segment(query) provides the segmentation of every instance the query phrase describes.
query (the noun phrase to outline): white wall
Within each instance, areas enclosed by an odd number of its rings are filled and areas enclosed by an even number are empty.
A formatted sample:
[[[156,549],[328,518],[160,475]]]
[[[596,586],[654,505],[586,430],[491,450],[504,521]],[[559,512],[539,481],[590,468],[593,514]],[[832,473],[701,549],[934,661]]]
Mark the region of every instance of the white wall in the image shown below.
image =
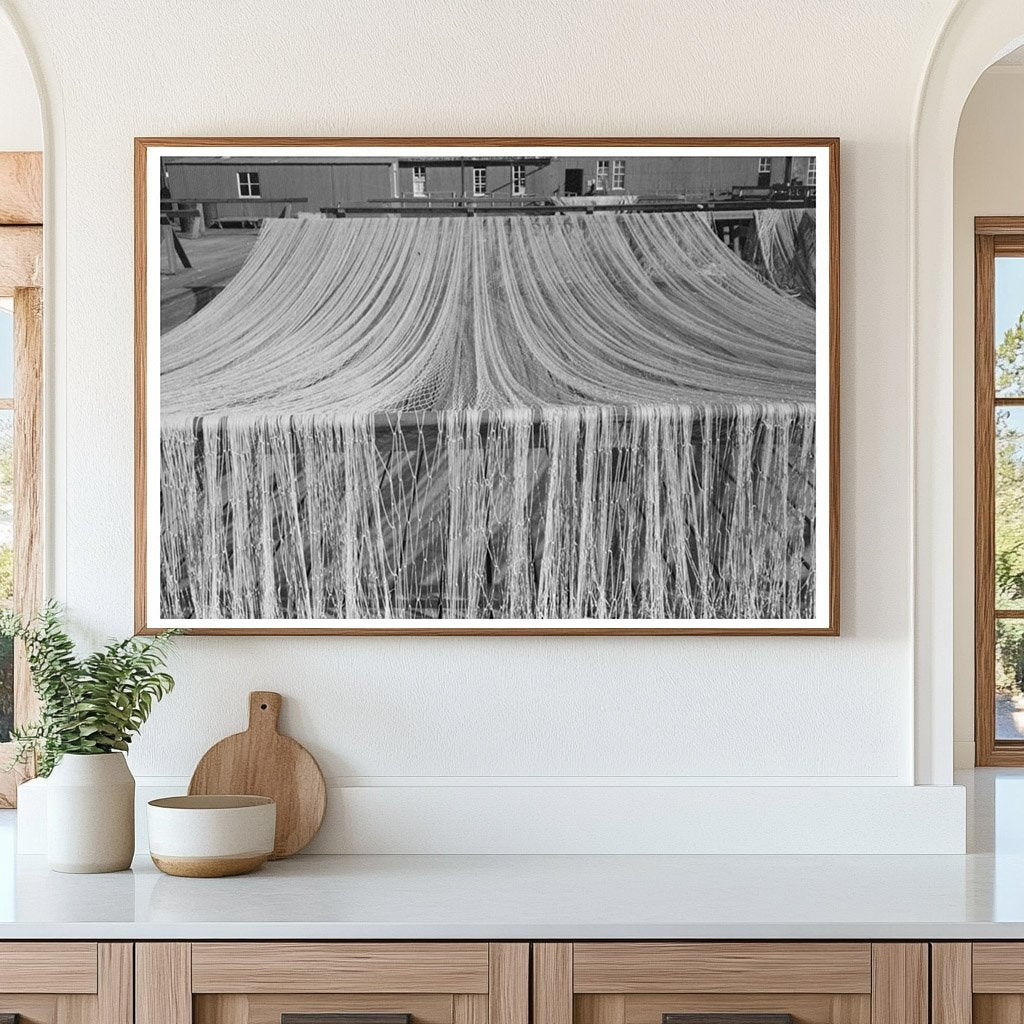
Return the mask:
[[[673,2],[467,5],[451,0],[331,3],[324,0],[181,1],[173,5],[6,0],[39,58],[51,104],[54,141],[48,190],[51,411],[53,589],[88,638],[130,631],[132,624],[132,137],[136,135],[398,135],[402,134],[837,135],[843,139],[842,488],[842,638],[830,639],[193,638],[180,640],[173,666],[179,686],[132,751],[132,766],[140,775],[180,780],[211,741],[241,725],[247,689],[282,689],[289,701],[285,725],[310,745],[330,777],[373,788],[414,782],[443,787],[498,783],[591,785],[600,781],[696,785],[905,786],[913,781],[913,729],[908,158],[915,95],[947,2],[835,4],[739,0],[711,5]]]
[[[955,585],[954,692],[956,757],[958,766],[967,767],[974,764],[974,640],[973,617],[974,529],[973,501],[974,441],[974,217],[988,215],[1024,215],[1024,65],[1010,64],[991,68],[980,77],[965,105],[957,137],[954,170],[955,205],[954,236],[955,251],[954,404]]]
[[[0,151],[37,151],[43,148],[42,124],[36,87],[23,46],[7,18],[0,14]]]

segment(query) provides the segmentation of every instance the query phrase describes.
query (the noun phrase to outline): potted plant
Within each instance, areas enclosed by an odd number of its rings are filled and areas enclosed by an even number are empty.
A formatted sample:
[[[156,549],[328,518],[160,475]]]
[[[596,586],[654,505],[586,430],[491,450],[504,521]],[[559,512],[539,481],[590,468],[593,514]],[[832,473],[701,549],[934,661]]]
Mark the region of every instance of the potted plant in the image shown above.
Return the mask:
[[[11,733],[18,750],[13,765],[36,758],[37,775],[47,777],[47,859],[52,870],[77,873],[119,871],[129,867],[134,853],[134,779],[123,756],[133,736],[148,718],[154,704],[173,689],[173,678],[162,670],[173,630],[150,638],[134,637],[112,643],[79,659],[56,606],[50,602],[37,618],[25,623],[13,612],[0,613],[0,634],[22,641],[40,709],[38,721]]]

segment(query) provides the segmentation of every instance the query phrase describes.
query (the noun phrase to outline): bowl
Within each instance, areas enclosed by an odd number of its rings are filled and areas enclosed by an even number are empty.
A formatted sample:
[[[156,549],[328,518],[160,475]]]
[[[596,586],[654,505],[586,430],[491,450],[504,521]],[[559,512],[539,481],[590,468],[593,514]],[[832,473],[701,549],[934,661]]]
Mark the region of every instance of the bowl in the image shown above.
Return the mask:
[[[261,866],[272,854],[275,840],[276,804],[268,797],[241,795],[203,795],[161,798],[148,802],[147,815],[151,857],[157,868],[170,875],[189,877],[224,877],[251,872]]]

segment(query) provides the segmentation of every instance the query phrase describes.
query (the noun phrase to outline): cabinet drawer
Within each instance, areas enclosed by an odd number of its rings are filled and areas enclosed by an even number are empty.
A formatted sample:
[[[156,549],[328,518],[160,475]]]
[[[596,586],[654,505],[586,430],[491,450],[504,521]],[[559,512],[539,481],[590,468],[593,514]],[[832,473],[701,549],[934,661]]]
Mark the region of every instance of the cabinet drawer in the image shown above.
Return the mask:
[[[0,993],[37,993],[92,994],[97,992],[98,975],[97,944],[88,942],[0,942]]]
[[[928,1001],[928,949],[923,943],[881,944],[850,942],[592,942],[584,943],[539,943],[534,946],[533,976],[534,1024],[891,1024],[926,1024]]]
[[[132,946],[126,943],[54,942],[0,942],[0,1018],[18,1016],[23,1024],[132,1024]]]
[[[576,943],[573,950],[573,988],[575,993],[657,993],[661,992],[718,993],[871,993],[871,947],[868,943]]]
[[[974,944],[971,960],[973,977],[972,988],[974,993],[983,994],[1024,994],[1024,943],[991,942]]]
[[[488,993],[489,953],[488,943],[198,943],[192,945],[192,984],[194,993],[349,993],[372,992],[433,993]]]
[[[346,943],[342,942],[206,942],[202,943],[142,943],[136,947],[137,1024],[406,1024],[529,1024],[529,945],[524,943],[439,942]]]
[[[1024,943],[1008,942],[978,942],[974,943],[937,943],[932,945],[934,1007],[934,1024],[1007,1024],[1024,1020]]]

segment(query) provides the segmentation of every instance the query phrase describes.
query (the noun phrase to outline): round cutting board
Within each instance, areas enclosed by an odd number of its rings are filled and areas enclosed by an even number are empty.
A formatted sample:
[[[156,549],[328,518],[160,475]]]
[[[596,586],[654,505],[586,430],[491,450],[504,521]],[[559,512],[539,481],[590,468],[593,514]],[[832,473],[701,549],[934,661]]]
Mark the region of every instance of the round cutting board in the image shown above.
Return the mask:
[[[204,755],[196,767],[189,786],[188,795],[242,794],[271,797],[277,804],[277,818],[274,850],[271,859],[280,859],[296,853],[308,845],[320,828],[326,810],[326,789],[322,772],[312,755],[296,741],[277,732],[282,700],[281,694],[261,691],[249,693],[249,729],[221,740]]]

